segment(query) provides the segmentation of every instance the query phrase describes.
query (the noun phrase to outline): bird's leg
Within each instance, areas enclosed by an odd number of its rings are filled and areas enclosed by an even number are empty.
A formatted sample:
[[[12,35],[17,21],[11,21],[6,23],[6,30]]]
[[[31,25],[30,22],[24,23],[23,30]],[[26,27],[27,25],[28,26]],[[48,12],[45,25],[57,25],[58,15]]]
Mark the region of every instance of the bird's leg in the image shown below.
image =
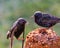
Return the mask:
[[[12,48],[13,44],[13,37],[14,33],[17,28],[16,26],[14,30],[12,33],[10,43],[10,48]]]
[[[53,28],[51,27],[46,29],[48,29],[49,30],[50,28],[53,33]]]
[[[24,48],[24,40],[23,40],[22,39],[22,48]],[[24,37],[25,32],[23,30],[23,39],[25,38]]]
[[[10,48],[12,48],[13,44],[13,37],[14,33],[13,31],[10,39]]]
[[[52,31],[53,33],[53,28],[51,26],[50,28]]]
[[[13,44],[13,35],[11,36],[10,45],[11,43],[10,48],[12,48]]]
[[[24,40],[24,38],[19,38],[16,40]]]

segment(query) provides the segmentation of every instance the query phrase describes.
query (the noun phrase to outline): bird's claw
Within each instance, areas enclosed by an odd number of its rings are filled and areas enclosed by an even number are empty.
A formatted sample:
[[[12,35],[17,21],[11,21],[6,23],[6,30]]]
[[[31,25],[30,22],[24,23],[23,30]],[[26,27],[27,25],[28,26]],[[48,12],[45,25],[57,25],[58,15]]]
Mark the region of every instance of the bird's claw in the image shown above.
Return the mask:
[[[18,40],[25,40],[22,38],[18,38]]]

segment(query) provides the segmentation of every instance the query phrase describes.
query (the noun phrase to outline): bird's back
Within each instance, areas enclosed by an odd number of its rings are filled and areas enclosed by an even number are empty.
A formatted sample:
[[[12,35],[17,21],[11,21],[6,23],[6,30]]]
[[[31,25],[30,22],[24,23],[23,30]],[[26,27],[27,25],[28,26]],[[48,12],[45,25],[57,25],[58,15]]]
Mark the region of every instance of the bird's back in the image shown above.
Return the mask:
[[[43,14],[42,17],[43,18],[37,19],[36,23],[41,26],[46,27],[50,27],[56,24],[58,20],[58,18],[54,16],[52,16],[49,14]]]

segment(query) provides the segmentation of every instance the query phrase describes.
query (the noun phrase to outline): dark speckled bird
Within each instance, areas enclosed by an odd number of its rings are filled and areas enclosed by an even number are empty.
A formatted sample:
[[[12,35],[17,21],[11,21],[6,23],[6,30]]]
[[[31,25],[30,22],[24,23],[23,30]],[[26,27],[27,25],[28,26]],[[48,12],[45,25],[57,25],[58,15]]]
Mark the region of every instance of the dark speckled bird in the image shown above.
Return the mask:
[[[13,25],[9,31],[7,33],[7,39],[11,38],[10,45],[11,45],[10,48],[12,48],[13,42],[13,36],[17,37],[16,38],[16,39],[21,40],[19,37],[21,34],[22,32],[23,34],[23,36],[22,47],[23,48],[24,44],[24,33],[25,25],[27,22],[25,19],[21,18],[17,19],[17,20]]]
[[[60,18],[58,18],[49,14],[45,13],[43,13],[40,11],[36,11],[33,16],[34,16],[35,22],[36,23],[40,26],[44,27],[49,28],[53,26],[57,23],[60,23]]]
[[[9,31],[7,33],[7,40],[9,37],[10,39],[12,34],[14,31],[14,36],[15,36],[17,40],[23,31],[24,33],[25,25],[27,22],[25,19],[21,18],[19,18],[13,25]]]

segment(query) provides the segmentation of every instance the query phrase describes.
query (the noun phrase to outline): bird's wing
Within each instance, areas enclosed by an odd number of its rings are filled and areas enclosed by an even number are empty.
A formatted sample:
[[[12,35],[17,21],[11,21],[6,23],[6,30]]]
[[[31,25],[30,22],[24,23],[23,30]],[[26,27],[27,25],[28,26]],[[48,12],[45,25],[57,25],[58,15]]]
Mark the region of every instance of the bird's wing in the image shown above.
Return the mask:
[[[51,16],[51,19],[48,21],[52,23],[57,23],[58,22],[58,18],[55,16]]]
[[[15,28],[17,28],[17,20],[12,26],[10,30],[10,33],[11,31],[12,33]],[[16,30],[17,30],[18,29],[16,29]]]
[[[42,21],[43,22],[50,23],[51,22],[55,23],[57,19],[58,18],[49,14],[43,14]]]
[[[48,14],[43,14],[42,18],[42,22],[48,22],[51,18],[52,17]]]

